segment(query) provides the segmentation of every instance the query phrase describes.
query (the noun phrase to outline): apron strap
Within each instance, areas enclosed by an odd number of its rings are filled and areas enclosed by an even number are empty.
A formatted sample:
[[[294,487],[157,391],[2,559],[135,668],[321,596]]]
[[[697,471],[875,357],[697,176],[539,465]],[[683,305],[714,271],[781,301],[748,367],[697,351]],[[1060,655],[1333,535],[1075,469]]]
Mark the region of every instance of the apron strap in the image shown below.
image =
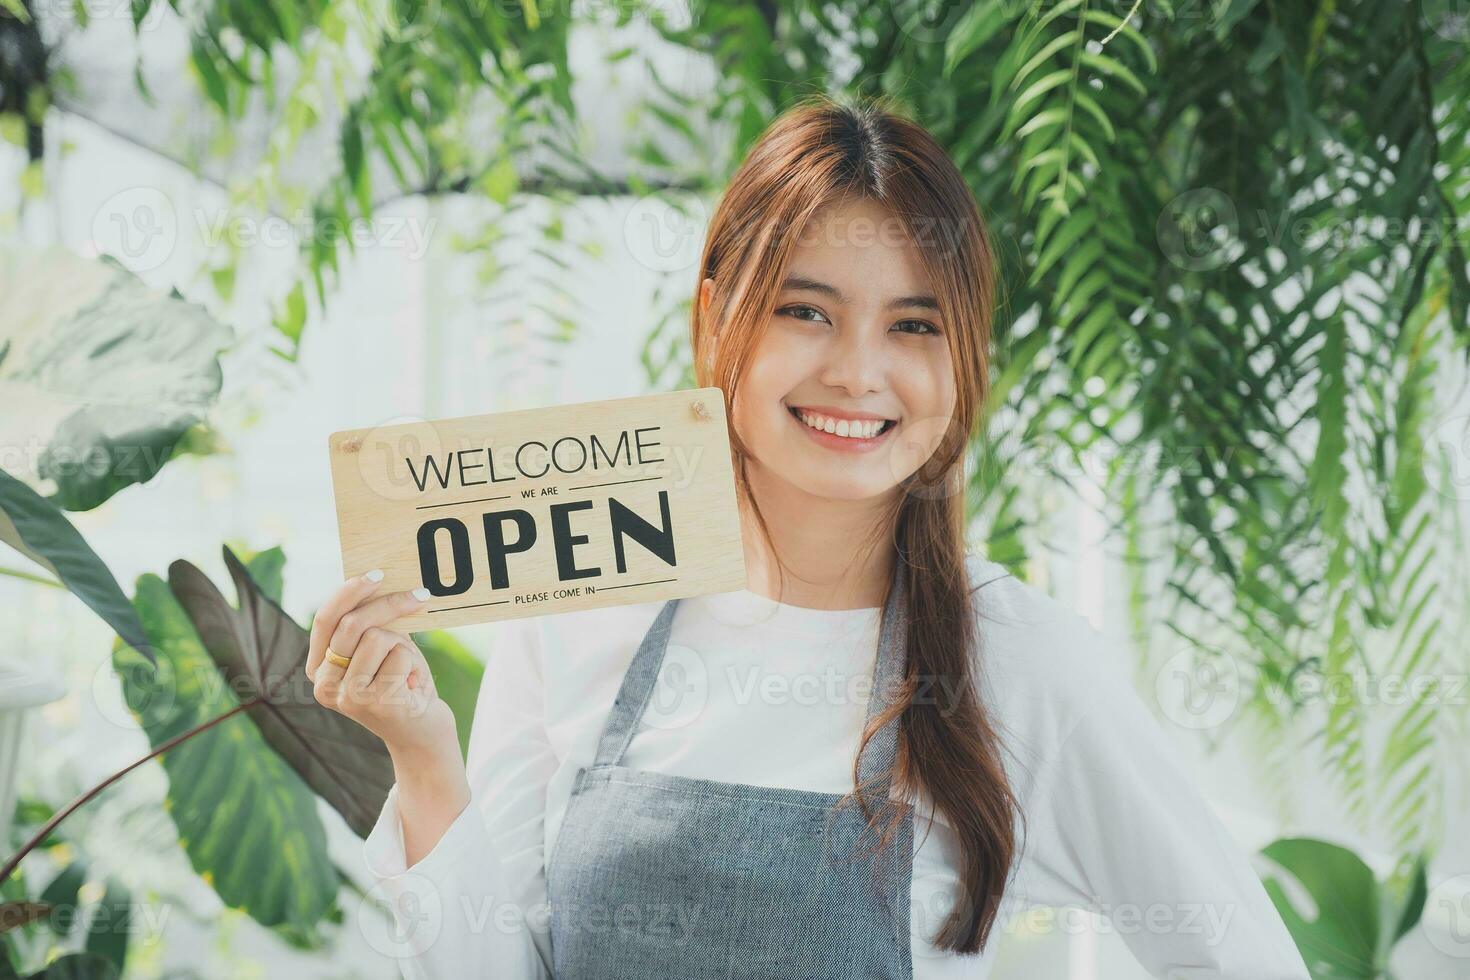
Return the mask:
[[[598,743],[594,766],[619,765],[652,695],[668,643],[679,598],[666,601],[655,617],[625,674]],[[907,668],[906,644],[908,632],[905,562],[901,555],[896,558],[894,575],[881,617],[872,696],[867,708],[866,720],[870,721],[893,700],[891,696],[903,679]],[[866,781],[888,772],[895,760],[899,718],[893,718],[874,735],[859,761],[859,780]],[[885,778],[878,799],[886,797],[889,782]]]
[[[895,570],[881,619],[873,689],[867,712],[867,723],[894,701],[894,697],[907,673],[908,614],[907,577],[904,573],[905,561],[901,554],[895,560]],[[896,758],[899,717],[891,719],[875,733],[860,757],[858,776],[860,782],[883,777],[871,791],[879,802],[886,799],[891,782],[890,770]]]
[[[679,598],[665,602],[646,633],[632,662],[625,674],[600,738],[596,752],[594,766],[615,765],[620,763],[654,688],[666,648]]]

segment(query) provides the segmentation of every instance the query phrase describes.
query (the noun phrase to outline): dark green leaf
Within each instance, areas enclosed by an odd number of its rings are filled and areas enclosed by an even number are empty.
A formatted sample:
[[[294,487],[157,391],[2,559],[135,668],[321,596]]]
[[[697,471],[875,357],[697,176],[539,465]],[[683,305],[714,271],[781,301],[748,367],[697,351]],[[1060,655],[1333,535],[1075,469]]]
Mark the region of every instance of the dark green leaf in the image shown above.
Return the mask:
[[[203,573],[186,560],[174,561],[169,570],[169,585],[232,689],[264,703],[249,713],[267,741],[317,793],[337,810],[357,834],[365,837],[375,823],[394,779],[391,760],[381,740],[362,726],[318,703],[304,671],[310,636],[258,588],[236,556],[226,547],[221,550],[237,591],[239,608],[232,607]]]
[[[166,806],[194,869],[212,886],[227,906],[238,907],[297,946],[320,945],[315,929],[332,908],[341,882],[326,852],[326,836],[313,792],[270,746],[250,718],[237,714],[180,742],[161,757],[169,782]],[[138,578],[135,605],[160,655],[156,669],[143,663],[127,647],[115,646],[114,666],[122,680],[125,698],[154,747],[236,710],[240,702],[202,644],[198,633],[166,583],[154,574]]]
[[[31,488],[0,469],[0,540],[43,567],[98,615],[127,643],[152,663],[156,656],[135,611],[109,570],[66,517],[54,504],[36,494]]]

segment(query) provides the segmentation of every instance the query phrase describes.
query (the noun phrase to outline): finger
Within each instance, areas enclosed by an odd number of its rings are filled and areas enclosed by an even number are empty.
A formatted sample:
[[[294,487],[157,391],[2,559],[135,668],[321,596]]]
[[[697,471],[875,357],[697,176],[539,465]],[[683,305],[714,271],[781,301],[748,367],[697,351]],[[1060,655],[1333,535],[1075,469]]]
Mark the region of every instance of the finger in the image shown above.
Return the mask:
[[[422,651],[416,645],[414,649],[415,665],[410,675],[409,686],[415,689],[422,690],[427,698],[434,699],[438,697],[437,689],[430,666]]]
[[[385,574],[380,569],[373,569],[362,575],[348,580],[333,593],[325,604],[317,612],[311,628],[308,655],[305,670],[308,677],[314,680],[317,667],[322,663],[328,639],[335,630],[341,616],[357,605],[379,587]]]
[[[371,627],[382,627],[422,606],[429,596],[426,589],[397,592],[369,599],[341,615],[327,645],[342,656],[351,657],[362,634]],[[423,598],[416,596],[413,592],[418,592]]]
[[[314,698],[321,704],[335,709],[337,705],[337,695],[343,677],[347,668],[328,659],[323,659],[318,665],[312,676]]]
[[[363,697],[372,683],[389,652],[400,643],[411,642],[407,637],[400,633],[380,627],[369,627],[359,640],[341,681],[342,689],[350,697]]]
[[[410,640],[410,647],[411,662],[406,671],[406,685],[410,690],[421,691],[431,700],[437,696],[431,669],[422,650]]]
[[[411,641],[396,645],[384,660],[374,684],[378,689],[378,703],[383,704],[404,704],[411,716],[417,718],[438,696],[434,690],[434,680],[423,652]]]
[[[422,655],[415,644],[410,642],[397,644],[388,654],[380,668],[375,684],[379,686],[379,703],[403,703],[413,716],[417,716],[432,699],[428,697],[424,684],[413,685],[412,680],[416,671],[421,670]]]

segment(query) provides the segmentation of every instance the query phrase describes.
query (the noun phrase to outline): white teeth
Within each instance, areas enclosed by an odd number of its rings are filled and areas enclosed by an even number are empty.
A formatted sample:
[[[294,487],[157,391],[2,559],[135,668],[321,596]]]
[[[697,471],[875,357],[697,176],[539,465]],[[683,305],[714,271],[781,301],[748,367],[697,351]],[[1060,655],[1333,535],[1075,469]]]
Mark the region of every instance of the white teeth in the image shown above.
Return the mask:
[[[813,428],[840,436],[852,438],[872,438],[880,432],[885,424],[884,420],[839,420],[798,409],[797,415],[804,423]]]

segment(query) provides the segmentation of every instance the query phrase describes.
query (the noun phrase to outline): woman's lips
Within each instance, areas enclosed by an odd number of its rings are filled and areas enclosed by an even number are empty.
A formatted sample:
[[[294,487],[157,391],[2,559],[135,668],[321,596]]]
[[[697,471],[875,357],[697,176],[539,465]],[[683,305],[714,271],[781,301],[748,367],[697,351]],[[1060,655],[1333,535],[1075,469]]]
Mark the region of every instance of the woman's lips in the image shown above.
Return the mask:
[[[857,438],[849,436],[841,436],[813,428],[800,419],[795,408],[788,408],[788,414],[796,425],[806,432],[809,437],[820,446],[838,451],[855,452],[866,452],[874,450],[882,444],[897,427],[896,421],[889,424],[875,436],[868,438]]]

